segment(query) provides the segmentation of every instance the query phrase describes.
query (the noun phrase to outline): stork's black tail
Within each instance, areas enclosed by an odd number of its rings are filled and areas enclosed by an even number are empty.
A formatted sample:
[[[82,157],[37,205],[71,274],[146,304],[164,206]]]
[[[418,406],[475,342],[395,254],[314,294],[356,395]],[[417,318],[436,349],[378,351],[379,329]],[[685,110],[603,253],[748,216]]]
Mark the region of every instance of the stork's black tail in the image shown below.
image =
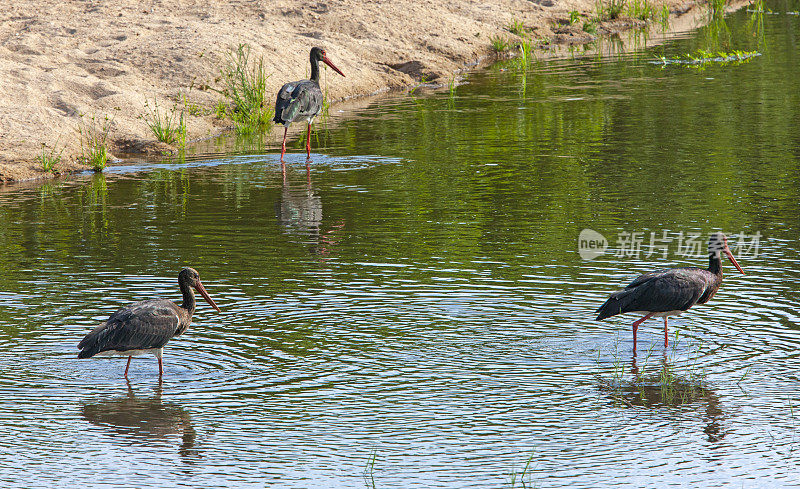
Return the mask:
[[[101,351],[102,351],[105,341],[102,340],[107,336],[106,331],[106,324],[102,323],[85,336],[78,345],[77,347],[82,350],[78,353],[78,358],[83,359],[92,357]]]
[[[633,300],[633,290],[629,289],[624,289],[613,293],[603,305],[598,308],[595,312],[599,313],[596,320],[601,320],[620,314],[632,311],[628,308]]]

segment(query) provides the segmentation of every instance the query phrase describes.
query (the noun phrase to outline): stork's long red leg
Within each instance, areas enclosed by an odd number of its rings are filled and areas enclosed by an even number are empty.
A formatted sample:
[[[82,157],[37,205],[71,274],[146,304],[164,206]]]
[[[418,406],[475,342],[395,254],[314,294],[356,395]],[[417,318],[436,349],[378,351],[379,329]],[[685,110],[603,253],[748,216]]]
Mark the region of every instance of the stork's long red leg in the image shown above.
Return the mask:
[[[650,313],[642,318],[634,322],[632,326],[633,332],[633,356],[636,356],[637,347],[636,349],[637,341],[637,331],[640,324],[648,319],[654,314]]]
[[[286,141],[288,129],[288,126],[285,126],[285,129],[283,139],[281,156],[280,160],[283,164],[284,159],[284,155],[286,150]]]
[[[124,375],[127,379],[128,374],[128,370],[131,362],[132,356],[129,356],[128,360],[127,361],[126,368],[124,374]]]
[[[668,339],[667,320],[668,319],[665,315],[664,320],[664,347],[667,348],[668,346]]]
[[[159,369],[159,376],[161,377],[163,374],[163,368],[162,359],[159,355],[158,359]]]
[[[307,136],[307,143],[306,147],[307,151],[307,159],[310,159],[310,139],[311,129],[311,125],[312,124],[308,123]]]

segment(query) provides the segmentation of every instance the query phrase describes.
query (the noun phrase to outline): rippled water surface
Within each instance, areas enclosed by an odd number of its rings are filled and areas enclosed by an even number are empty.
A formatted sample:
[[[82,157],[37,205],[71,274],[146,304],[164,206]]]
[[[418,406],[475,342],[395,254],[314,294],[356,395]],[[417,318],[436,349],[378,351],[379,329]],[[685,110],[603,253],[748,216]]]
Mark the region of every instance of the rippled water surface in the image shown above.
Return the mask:
[[[633,55],[581,57],[529,64],[506,62],[470,76],[452,95],[442,90],[389,98],[320,128],[309,181],[296,144],[283,182],[275,152],[113,168],[107,173],[0,189],[0,485],[7,487],[365,487],[483,488],[526,487],[797,487],[800,483],[800,257],[800,15],[800,3],[771,3],[772,15],[743,11],[701,30]],[[706,265],[706,259],[681,254],[691,235],[719,230],[759,240],[759,249],[736,247],[744,277],[725,262],[725,283],[710,303],[671,321],[672,344],[665,351],[660,321],[650,320],[639,329],[638,376],[632,372],[631,315],[594,322],[594,311],[611,292],[642,272],[666,266]],[[125,304],[154,296],[178,299],[177,273],[181,266],[195,266],[222,313],[200,302],[192,327],[166,347],[162,382],[153,356],[133,359],[129,383],[123,378],[124,359],[77,360],[76,344],[91,327]],[[744,63],[698,69],[649,62],[698,50],[756,50],[763,54]],[[603,234],[610,244],[605,254],[587,261],[578,254],[578,235],[585,227]],[[639,256],[623,245],[628,232],[644,239]],[[651,233],[660,238],[667,232],[666,252],[649,250]]]

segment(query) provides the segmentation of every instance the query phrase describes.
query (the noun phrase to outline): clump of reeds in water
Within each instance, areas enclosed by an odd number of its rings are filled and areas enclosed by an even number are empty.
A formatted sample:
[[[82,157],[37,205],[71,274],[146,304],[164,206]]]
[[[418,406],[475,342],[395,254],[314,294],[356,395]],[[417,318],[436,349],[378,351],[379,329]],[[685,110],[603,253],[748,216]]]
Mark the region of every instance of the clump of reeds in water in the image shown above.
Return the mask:
[[[672,407],[705,399],[712,395],[711,391],[707,388],[706,373],[697,363],[702,351],[702,343],[690,347],[688,360],[680,363],[675,360],[680,342],[679,332],[677,330],[671,346],[657,365],[651,365],[654,347],[650,349],[640,365],[633,363],[629,366],[621,360],[615,348],[611,373],[609,377],[597,376],[599,388],[608,394],[609,398],[622,405],[630,407],[639,406],[645,407],[664,406]]]

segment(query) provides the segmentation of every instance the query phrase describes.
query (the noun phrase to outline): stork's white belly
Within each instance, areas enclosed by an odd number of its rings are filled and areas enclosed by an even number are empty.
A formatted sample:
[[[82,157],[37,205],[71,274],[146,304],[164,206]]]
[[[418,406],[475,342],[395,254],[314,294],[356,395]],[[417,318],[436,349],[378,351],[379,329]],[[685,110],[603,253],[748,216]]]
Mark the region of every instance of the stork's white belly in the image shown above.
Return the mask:
[[[101,352],[96,354],[95,356],[102,357],[109,357],[122,356],[126,357],[133,356],[139,356],[149,354],[155,355],[156,357],[161,358],[163,349],[163,347],[161,348],[141,349],[137,350],[127,350],[123,351],[111,350]]]

